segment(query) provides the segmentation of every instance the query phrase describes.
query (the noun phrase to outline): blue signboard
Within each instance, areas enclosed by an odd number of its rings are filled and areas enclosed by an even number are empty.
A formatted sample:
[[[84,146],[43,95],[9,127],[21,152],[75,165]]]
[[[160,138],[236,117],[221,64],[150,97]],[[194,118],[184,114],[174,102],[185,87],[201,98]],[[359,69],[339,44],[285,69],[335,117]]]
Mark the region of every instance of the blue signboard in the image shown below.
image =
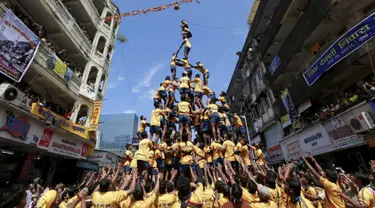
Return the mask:
[[[298,114],[293,104],[291,97],[289,93],[288,88],[286,88],[281,95],[281,98],[284,105],[287,111],[289,116],[291,119],[292,123],[296,124],[298,121]]]
[[[281,63],[281,61],[278,55],[276,55],[271,63],[269,67],[269,70],[272,76],[273,76],[276,70],[277,70]]]
[[[375,12],[368,17],[360,22],[349,30],[331,45],[309,69],[305,71],[303,75],[307,84],[310,86],[319,79],[320,76],[331,68],[343,59],[349,55],[375,36]]]

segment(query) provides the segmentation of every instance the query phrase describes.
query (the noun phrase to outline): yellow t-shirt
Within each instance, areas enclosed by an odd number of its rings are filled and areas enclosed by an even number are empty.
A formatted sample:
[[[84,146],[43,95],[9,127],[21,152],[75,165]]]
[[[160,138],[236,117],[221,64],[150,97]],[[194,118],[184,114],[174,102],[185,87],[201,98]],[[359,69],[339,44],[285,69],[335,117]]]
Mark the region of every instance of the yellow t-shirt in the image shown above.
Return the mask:
[[[189,82],[191,80],[187,77],[181,77],[180,80],[180,88],[187,88],[188,90],[189,86]]]
[[[93,208],[94,207],[104,207],[117,208],[123,200],[124,201],[127,197],[127,192],[123,190],[119,191],[115,191],[105,192],[94,192],[92,195]]]
[[[237,115],[233,116],[234,119],[233,120],[235,127],[238,128],[242,127],[243,125],[241,118]]]
[[[251,162],[250,157],[250,153],[248,147],[249,146],[244,145],[246,146],[242,146],[241,149],[241,155],[244,162],[246,166],[252,165]]]
[[[225,115],[224,117],[225,113],[219,113],[221,112],[218,113],[220,118],[220,123],[221,125],[225,125]]]
[[[183,165],[191,165],[193,162],[192,154],[194,153],[194,144],[189,141],[185,142],[179,142],[179,147],[178,147],[182,152],[182,156],[180,160],[180,163]]]
[[[242,146],[240,142],[238,142],[234,149],[234,151],[240,153],[238,154],[233,155],[235,156],[237,162],[238,161],[239,162],[240,161],[239,158],[240,156],[239,155],[241,154]]]
[[[144,133],[142,132],[144,132],[147,125],[147,121],[145,120],[141,120],[141,121],[138,128],[138,132]]]
[[[139,143],[139,148],[137,152],[136,151],[134,157],[133,161],[136,160],[141,160],[147,162],[149,162],[149,157],[150,149],[152,146],[152,141],[149,139],[142,139]]]
[[[189,114],[191,110],[191,106],[190,103],[186,102],[187,101],[183,101],[179,103],[178,104],[177,106],[178,110],[178,114]]]
[[[124,165],[126,166],[130,165],[131,161],[132,161],[133,155],[131,151],[130,150],[126,150],[125,154],[125,158],[126,160]]]
[[[168,147],[167,143],[163,141],[164,142],[161,142],[158,146],[158,147],[160,151],[160,153],[159,158],[164,160],[165,158],[165,151],[166,151]]]
[[[252,203],[251,206],[253,208],[278,208],[276,203],[272,202],[274,201],[269,201],[267,202],[260,202]]]
[[[188,60],[184,59],[181,59],[181,61],[183,64],[184,69],[191,68],[191,66]]]
[[[219,194],[219,198],[218,201],[219,207],[222,207],[225,203],[229,202],[229,199],[228,198],[223,196],[223,194]]]
[[[203,207],[201,208],[212,208],[214,200],[214,189],[213,191],[212,187],[208,186],[209,187],[206,187],[202,194],[202,199]]]
[[[223,158],[223,153],[222,155],[223,147],[220,143],[214,142],[212,142],[211,145],[211,149],[213,153],[213,160],[215,160],[219,158]]]
[[[157,167],[156,157],[157,156],[155,155],[161,153],[157,151],[160,151],[159,150],[153,151],[152,149],[149,153],[149,163],[150,167],[155,168]],[[158,152],[158,153],[155,153],[157,152]]]
[[[258,193],[253,194],[249,193],[248,190],[242,187],[241,186],[242,190],[242,200],[249,202],[247,203],[252,203],[259,202],[259,198],[257,194]]]
[[[304,195],[305,193],[310,195],[314,197],[318,197],[318,193],[314,187],[310,186],[309,186],[307,190],[303,189],[301,190]],[[318,200],[316,202],[317,204],[316,208],[322,208],[321,202]]]
[[[277,187],[275,189],[269,188],[268,188],[271,194],[270,201],[273,201],[274,202],[281,207],[283,203],[281,190]]]
[[[212,115],[212,113],[217,113],[218,111],[218,106],[215,104],[208,104],[210,105],[206,105],[208,106],[206,107]]]
[[[215,93],[209,88],[205,86],[203,88],[203,94],[206,95],[211,95]]]
[[[224,150],[225,150],[224,158],[229,161],[235,161],[234,152],[235,144],[230,140],[226,140],[225,142],[224,140],[223,146],[222,144]]]
[[[224,118],[225,126],[228,126],[226,127],[231,126],[230,120],[229,119],[227,115],[227,114],[224,113]]]
[[[152,110],[151,116],[151,120],[150,125],[153,126],[160,126],[160,117],[163,113],[163,110],[157,108],[157,109]]]
[[[219,101],[223,103],[223,104],[227,102],[225,97],[221,96],[218,98]]]
[[[296,204],[293,204],[291,201],[290,197],[288,197],[287,206],[287,208],[315,208],[314,204],[303,196],[303,194],[301,194],[300,199]]]
[[[202,86],[203,88],[202,82],[200,78],[196,78],[193,80],[195,83],[195,87],[194,91],[197,92],[202,92]]]
[[[191,48],[191,44],[189,39],[188,38],[184,38],[185,44],[186,47]]]
[[[206,146],[205,146],[203,150],[205,154],[205,161],[206,159],[207,163],[211,163],[213,162],[212,157],[211,151],[210,147]]]
[[[261,149],[257,149],[256,151],[257,161],[256,161],[258,165],[264,165],[264,157],[263,153]]]
[[[199,70],[202,74],[206,74],[208,71],[209,70],[205,68],[203,64],[198,64],[197,67],[198,65],[197,70]]]
[[[50,208],[53,203],[54,203],[57,193],[55,190],[50,190],[46,191],[38,201],[37,204],[37,208]]]
[[[123,201],[122,201],[120,205],[121,208],[130,208],[128,207],[135,208],[152,208],[154,205],[156,198],[156,197],[155,193],[152,193],[149,197],[144,200],[136,201],[135,202],[130,200],[131,199]]]
[[[195,191],[191,193],[191,196],[189,200],[188,200],[190,204],[195,205],[198,207],[201,207],[203,205],[202,201],[203,189],[203,185],[200,183],[198,183]],[[174,203],[173,208],[181,208],[181,201],[179,200]],[[188,207],[194,207],[192,206],[188,204]]]
[[[342,208],[346,208],[345,203],[343,199],[340,194],[341,190],[339,186],[337,184],[330,182],[328,179],[321,177],[319,178],[320,182],[324,188],[326,193],[326,205],[329,205],[329,207]]]
[[[369,187],[365,187],[361,189],[358,194],[358,202],[362,205],[366,205],[366,207],[371,208],[375,208],[375,197],[373,193]]]
[[[158,205],[155,207],[160,208],[168,208],[172,206],[177,200],[177,196],[174,194],[167,193],[167,194],[160,195],[156,200],[155,204]]]
[[[60,203],[59,208],[67,208],[78,199],[78,196],[77,195],[73,197],[67,200],[69,201],[66,202],[64,201]],[[81,202],[80,202],[74,207],[77,208],[81,208]]]
[[[194,146],[194,152],[199,161],[198,163],[200,168],[204,168],[204,166],[206,163],[205,158],[205,154],[204,150],[203,150],[196,146]]]

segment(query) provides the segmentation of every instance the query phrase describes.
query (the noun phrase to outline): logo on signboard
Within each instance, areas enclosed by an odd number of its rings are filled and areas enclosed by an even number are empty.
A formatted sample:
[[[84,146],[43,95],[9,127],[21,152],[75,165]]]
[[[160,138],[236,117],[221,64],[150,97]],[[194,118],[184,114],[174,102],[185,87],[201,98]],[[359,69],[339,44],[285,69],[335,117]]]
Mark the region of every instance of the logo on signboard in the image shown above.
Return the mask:
[[[14,113],[9,113],[8,117],[7,115],[7,120],[5,125],[4,126],[0,128],[0,130],[4,130],[11,134],[13,137],[20,138],[23,140],[25,140],[27,139],[27,135],[29,131],[31,126],[29,123],[27,118],[23,117],[15,118],[16,117],[12,114]]]

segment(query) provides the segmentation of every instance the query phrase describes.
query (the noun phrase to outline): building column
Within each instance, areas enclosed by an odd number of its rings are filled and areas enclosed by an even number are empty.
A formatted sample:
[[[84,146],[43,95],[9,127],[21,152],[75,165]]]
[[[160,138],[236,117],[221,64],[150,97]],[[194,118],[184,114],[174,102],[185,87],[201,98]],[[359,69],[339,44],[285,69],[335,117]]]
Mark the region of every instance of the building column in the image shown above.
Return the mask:
[[[94,93],[95,91],[95,95],[97,95],[99,88],[103,72],[103,70],[101,67],[100,69],[98,68],[97,78],[96,79]]]

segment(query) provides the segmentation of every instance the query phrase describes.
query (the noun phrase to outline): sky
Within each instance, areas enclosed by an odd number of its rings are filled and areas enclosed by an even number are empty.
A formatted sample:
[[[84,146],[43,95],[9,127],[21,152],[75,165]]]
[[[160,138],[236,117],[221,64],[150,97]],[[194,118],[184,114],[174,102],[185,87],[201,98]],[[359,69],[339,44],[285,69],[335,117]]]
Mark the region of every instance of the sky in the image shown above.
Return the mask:
[[[182,41],[180,25],[180,21],[184,19],[189,23],[189,27],[193,34],[191,40],[192,48],[189,55],[189,61],[194,64],[200,60],[210,72],[209,88],[215,91],[217,95],[222,91],[226,91],[238,59],[237,52],[241,51],[249,29],[247,21],[253,2],[252,0],[237,0],[233,1],[225,0],[200,0],[200,4],[195,2],[181,5],[180,10],[176,11],[172,8],[162,11],[139,16],[127,17],[122,19],[119,33],[127,37],[128,43],[116,43],[105,94],[102,112],[103,114],[124,113],[136,112],[138,116],[143,115],[150,119],[151,112],[154,108],[152,100],[160,84],[166,76],[171,75],[169,66],[172,54],[176,52]],[[113,0],[118,6],[121,13],[136,10],[159,6],[175,2],[172,0],[160,0],[156,1],[144,0]],[[177,68],[177,77],[181,76],[184,68]],[[178,57],[183,58],[183,48]],[[193,76],[198,72],[193,69]]]

